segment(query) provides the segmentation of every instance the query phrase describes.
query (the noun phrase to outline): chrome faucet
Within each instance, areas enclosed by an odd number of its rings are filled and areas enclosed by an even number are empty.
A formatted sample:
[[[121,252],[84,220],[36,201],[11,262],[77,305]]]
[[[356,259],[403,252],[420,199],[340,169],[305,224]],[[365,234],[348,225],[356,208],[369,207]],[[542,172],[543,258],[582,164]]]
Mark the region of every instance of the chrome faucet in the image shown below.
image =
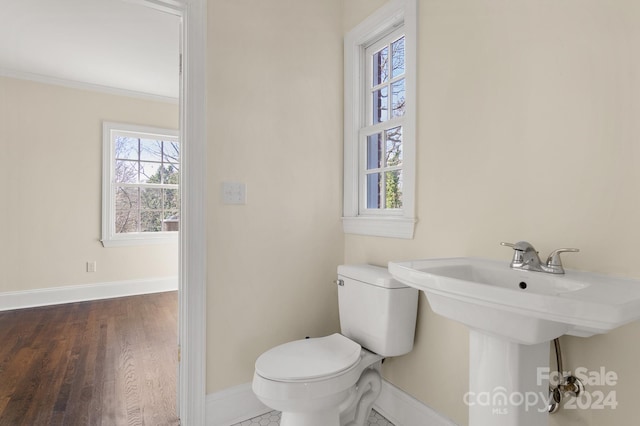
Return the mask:
[[[514,244],[512,243],[500,242],[501,245],[513,248],[514,254],[510,267],[514,269],[551,273],[554,274],[564,274],[564,269],[561,261],[560,254],[566,252],[579,252],[579,249],[573,248],[562,248],[554,250],[547,258],[546,263],[542,264],[538,253],[530,243],[525,241],[521,241]]]

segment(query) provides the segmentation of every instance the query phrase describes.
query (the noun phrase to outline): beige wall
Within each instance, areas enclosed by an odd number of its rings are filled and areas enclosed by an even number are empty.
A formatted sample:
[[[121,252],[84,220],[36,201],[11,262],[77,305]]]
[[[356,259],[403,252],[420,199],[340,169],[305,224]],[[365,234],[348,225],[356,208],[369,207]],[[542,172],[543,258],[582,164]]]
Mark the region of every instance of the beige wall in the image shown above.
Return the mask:
[[[119,248],[103,248],[100,242],[101,224],[102,120],[171,128],[178,128],[178,105],[156,102],[8,78],[0,77],[0,145],[2,149],[0,170],[3,186],[0,207],[0,219],[2,234],[0,249],[0,292],[28,290],[63,286],[148,278],[178,276],[178,244]],[[97,261],[97,273],[86,273],[86,261]]]
[[[341,230],[342,84],[341,0],[217,0],[208,2],[209,91],[208,194],[208,368],[207,393],[252,380],[254,362],[260,353],[278,344],[307,336],[325,335],[338,330],[335,278],[336,268],[343,260],[343,235]],[[245,182],[247,186],[247,205],[223,205],[220,198],[220,186],[226,180]]]
[[[342,34],[383,4],[383,0],[303,1],[210,0],[209,4],[209,194],[208,374],[207,393],[251,381],[254,360],[263,350],[291,339],[334,332],[338,326],[335,290],[330,283],[340,262],[367,262],[384,265],[390,260],[448,256],[481,256],[508,261],[512,253],[497,244],[501,241],[531,240],[543,254],[561,246],[576,246],[583,252],[566,256],[567,267],[640,278],[635,243],[640,238],[640,146],[636,140],[640,129],[640,55],[640,6],[634,1],[599,2],[569,1],[421,0],[419,13],[418,170],[418,226],[413,241],[344,235],[340,232],[341,176]],[[468,333],[464,327],[433,314],[421,295],[415,351],[385,363],[386,379],[462,425],[467,424],[467,409],[462,399],[468,385]],[[587,339],[563,337],[566,367],[605,368],[619,373],[616,410],[562,412],[552,417],[551,425],[632,424],[635,420],[636,383],[640,383],[638,324],[631,324],[607,335]],[[246,182],[249,202],[243,206],[224,206],[220,201],[220,185],[225,179]]]
[[[582,252],[564,256],[567,267],[640,278],[636,242],[640,240],[640,48],[640,4],[634,0],[598,1],[572,1],[421,0],[419,4],[418,151],[417,213],[419,221],[413,241],[353,236],[346,236],[344,261],[386,264],[389,260],[454,256],[481,256],[509,261],[511,252],[497,244],[501,241],[529,240],[544,254],[557,247],[580,247]],[[468,384],[468,334],[464,327],[434,315],[422,295],[415,351],[384,364],[387,379],[462,425],[467,424],[467,409],[462,400]],[[619,403],[617,409],[565,411],[552,417],[551,425],[573,425],[636,424],[639,391],[634,386],[640,382],[640,323],[632,323],[604,336],[587,339],[562,337],[566,368],[585,367],[596,370],[601,366],[618,373],[620,380],[614,389]],[[346,0],[344,27],[349,28],[372,11],[368,1]]]

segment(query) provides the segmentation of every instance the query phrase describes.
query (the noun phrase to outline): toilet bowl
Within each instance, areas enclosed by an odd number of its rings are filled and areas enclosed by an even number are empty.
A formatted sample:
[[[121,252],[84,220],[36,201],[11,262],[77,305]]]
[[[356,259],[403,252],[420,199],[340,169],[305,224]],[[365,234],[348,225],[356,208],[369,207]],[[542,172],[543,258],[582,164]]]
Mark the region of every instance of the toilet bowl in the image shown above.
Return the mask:
[[[380,364],[383,357],[361,348],[359,344],[339,334],[334,334],[329,336],[295,341],[278,346],[262,354],[256,362],[253,384],[253,390],[259,400],[272,409],[282,411],[280,426],[318,426],[363,425],[381,389]]]
[[[297,340],[277,346],[260,355],[256,362],[252,388],[258,399],[271,409],[281,411],[281,426],[364,426],[374,403],[381,391],[381,362],[386,357],[402,355],[412,351],[417,311],[418,291],[394,280],[385,268],[368,265],[340,265],[338,269],[338,298],[341,332],[323,337]]]

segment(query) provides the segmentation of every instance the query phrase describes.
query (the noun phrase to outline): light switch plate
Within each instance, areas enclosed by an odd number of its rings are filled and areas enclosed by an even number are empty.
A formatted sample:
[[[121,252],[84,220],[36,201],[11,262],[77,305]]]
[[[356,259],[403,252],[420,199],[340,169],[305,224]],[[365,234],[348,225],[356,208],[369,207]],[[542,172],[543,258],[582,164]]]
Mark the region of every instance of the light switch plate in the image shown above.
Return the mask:
[[[246,184],[241,182],[234,182],[226,181],[222,183],[222,199],[224,204],[246,204]]]

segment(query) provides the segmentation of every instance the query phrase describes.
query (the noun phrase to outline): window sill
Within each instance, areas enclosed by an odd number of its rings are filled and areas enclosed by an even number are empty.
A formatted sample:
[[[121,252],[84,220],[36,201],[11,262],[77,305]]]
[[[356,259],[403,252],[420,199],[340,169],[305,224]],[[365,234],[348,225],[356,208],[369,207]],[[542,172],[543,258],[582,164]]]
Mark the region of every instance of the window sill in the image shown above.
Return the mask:
[[[148,236],[129,236],[125,238],[118,238],[102,239],[101,242],[104,248],[116,247],[135,246],[149,245],[166,244],[175,244],[178,240],[178,231],[173,233],[155,236],[152,237]]]
[[[413,239],[415,225],[418,220],[414,218],[400,217],[358,216],[353,217],[343,217],[343,229],[345,234],[354,234],[383,237],[409,239]]]

